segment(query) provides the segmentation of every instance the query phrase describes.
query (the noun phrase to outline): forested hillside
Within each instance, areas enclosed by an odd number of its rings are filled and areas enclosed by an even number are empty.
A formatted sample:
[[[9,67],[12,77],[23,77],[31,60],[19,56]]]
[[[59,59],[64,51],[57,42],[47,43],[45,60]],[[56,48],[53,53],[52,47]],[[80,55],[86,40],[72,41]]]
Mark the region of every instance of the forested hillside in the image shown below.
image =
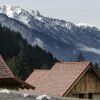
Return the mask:
[[[4,59],[7,63],[10,68],[16,76],[24,80],[25,79],[27,78],[34,69],[34,68],[37,69],[47,69],[52,67],[53,65],[57,60],[57,59],[53,57],[53,55],[49,52],[47,52],[42,49],[36,45],[37,46],[32,47],[32,46],[28,44],[27,40],[23,39],[21,35],[17,32],[12,31],[9,29],[5,27],[2,27],[0,24],[0,53],[3,57]]]

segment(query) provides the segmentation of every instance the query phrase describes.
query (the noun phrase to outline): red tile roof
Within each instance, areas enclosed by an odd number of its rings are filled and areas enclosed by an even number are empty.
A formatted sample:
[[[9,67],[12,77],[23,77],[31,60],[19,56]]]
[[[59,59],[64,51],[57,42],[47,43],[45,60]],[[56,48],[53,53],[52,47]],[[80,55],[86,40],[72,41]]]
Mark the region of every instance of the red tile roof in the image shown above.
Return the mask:
[[[0,78],[9,78],[14,77],[14,76],[4,61],[1,56],[0,54]]]
[[[33,85],[37,84],[37,80],[38,81],[43,77],[44,77],[49,70],[34,70],[31,75],[27,78],[26,82],[32,85],[35,84]]]
[[[34,82],[31,81],[30,83],[32,82],[33,86],[35,83],[36,89],[35,88],[34,93],[45,94],[59,96],[63,96],[66,92],[70,91],[69,90],[73,85],[86,70],[90,68],[90,62],[58,62],[60,63],[56,63],[52,68],[50,71],[48,71],[44,77],[42,75],[42,78],[38,78],[36,82],[32,81]]]
[[[30,89],[28,88],[34,89],[35,87],[19,79],[15,77],[11,71],[6,64],[1,55],[0,56],[0,83],[1,85],[3,81],[8,80],[13,82],[11,83],[15,83],[20,84],[21,87],[23,88],[27,88]],[[9,82],[8,83],[9,85]]]

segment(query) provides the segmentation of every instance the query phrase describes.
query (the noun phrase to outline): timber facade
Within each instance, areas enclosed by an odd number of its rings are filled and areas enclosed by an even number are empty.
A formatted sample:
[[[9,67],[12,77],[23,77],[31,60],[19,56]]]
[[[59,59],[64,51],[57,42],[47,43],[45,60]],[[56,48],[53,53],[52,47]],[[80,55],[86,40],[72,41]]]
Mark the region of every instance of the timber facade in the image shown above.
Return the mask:
[[[68,96],[76,98],[83,98],[87,99],[100,100],[100,79],[92,69],[89,69],[82,77],[78,82],[73,88],[70,92],[71,93],[64,95],[67,96]]]

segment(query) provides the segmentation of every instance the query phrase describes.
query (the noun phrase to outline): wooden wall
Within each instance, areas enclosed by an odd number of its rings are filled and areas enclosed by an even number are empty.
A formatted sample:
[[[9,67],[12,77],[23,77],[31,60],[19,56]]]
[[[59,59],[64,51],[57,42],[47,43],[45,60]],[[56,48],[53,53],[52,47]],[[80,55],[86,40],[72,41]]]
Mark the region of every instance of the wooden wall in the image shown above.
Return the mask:
[[[83,74],[83,76],[79,81],[73,88],[69,94],[66,95],[68,96],[72,96],[72,97],[76,95],[74,94],[78,95],[76,94],[85,94],[85,98],[87,98],[90,93],[93,94],[99,94],[100,96],[100,78],[95,74],[93,70],[89,69],[85,74],[84,76]]]

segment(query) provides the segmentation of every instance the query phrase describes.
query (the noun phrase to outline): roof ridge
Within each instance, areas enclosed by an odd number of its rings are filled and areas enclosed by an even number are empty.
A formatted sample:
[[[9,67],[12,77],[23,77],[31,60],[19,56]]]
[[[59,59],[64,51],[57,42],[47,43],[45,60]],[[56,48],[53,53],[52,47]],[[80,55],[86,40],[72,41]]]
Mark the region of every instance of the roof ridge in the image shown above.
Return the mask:
[[[34,69],[34,71],[47,71],[51,69],[49,69]]]
[[[51,69],[42,70],[44,69],[40,69],[36,70],[33,70],[32,74],[34,72],[38,72],[49,71]]]
[[[57,62],[54,64],[59,63],[63,64],[62,63],[66,64],[71,63],[73,64],[78,63],[92,63],[89,61],[80,61],[82,62],[74,61],[70,62],[64,61],[60,61],[62,62]]]

